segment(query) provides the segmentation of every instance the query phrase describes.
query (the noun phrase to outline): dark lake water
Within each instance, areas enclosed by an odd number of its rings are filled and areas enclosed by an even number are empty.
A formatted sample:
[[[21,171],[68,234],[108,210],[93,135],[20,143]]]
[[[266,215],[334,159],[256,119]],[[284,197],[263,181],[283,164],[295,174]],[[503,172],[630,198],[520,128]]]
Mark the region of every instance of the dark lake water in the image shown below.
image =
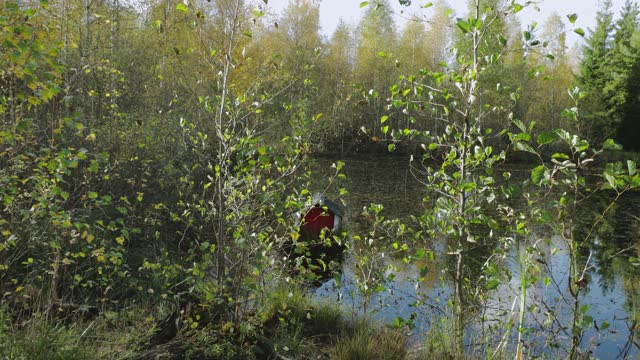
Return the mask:
[[[640,267],[635,265],[630,257],[640,257],[640,192],[625,194],[597,226],[597,235],[580,249],[581,266],[587,265],[584,289],[578,300],[588,322],[580,348],[591,356],[602,359],[635,359],[640,357],[640,326],[638,322],[640,299]],[[393,265],[393,280],[380,284],[385,288],[368,299],[367,315],[381,322],[392,324],[399,319],[413,319],[412,346],[420,346],[427,332],[442,325],[451,314],[449,303],[452,292],[452,283],[448,274],[452,264],[452,256],[446,254],[450,249],[445,240],[428,238],[423,246],[434,253],[433,260],[425,259],[407,264],[397,257],[379,254],[377,260],[386,266]],[[567,243],[560,235],[541,229],[533,231],[528,242],[535,243],[541,252],[536,260],[539,264],[540,279],[527,289],[525,325],[528,330],[523,337],[528,355],[554,358],[565,355],[571,340],[571,322],[574,305],[568,291],[569,261]],[[388,219],[406,219],[411,215],[420,215],[428,204],[422,200],[427,191],[412,175],[408,157],[392,156],[372,159],[344,159],[346,180],[330,185],[329,197],[337,197],[338,186],[344,187],[349,193],[341,197],[348,207],[348,231],[354,234],[365,234],[369,224],[361,219],[362,208],[372,203],[384,204],[383,216]],[[510,337],[509,346],[514,346],[518,330],[514,327],[507,336],[508,324],[516,324],[520,297],[520,264],[513,249],[500,263],[511,271],[513,277],[495,289],[467,295],[473,299],[466,334],[466,346],[470,352],[485,350],[487,339],[497,345],[501,336]],[[343,257],[338,278],[325,281],[314,291],[314,298],[340,302],[347,313],[362,316],[363,294],[353,249]],[[576,222],[590,222],[611,202],[610,193],[594,197],[582,205],[575,217]],[[313,167],[316,173],[329,173],[333,159],[317,159]],[[507,170],[523,179],[530,175],[524,166],[509,166]],[[487,261],[487,252],[479,251],[477,261],[482,263]]]

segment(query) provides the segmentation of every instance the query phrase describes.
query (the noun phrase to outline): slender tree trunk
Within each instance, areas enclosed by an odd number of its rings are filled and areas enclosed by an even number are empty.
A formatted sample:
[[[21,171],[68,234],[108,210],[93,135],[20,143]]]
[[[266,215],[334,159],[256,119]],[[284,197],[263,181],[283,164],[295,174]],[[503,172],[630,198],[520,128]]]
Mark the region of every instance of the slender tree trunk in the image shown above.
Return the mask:
[[[570,261],[568,287],[573,302],[572,317],[572,339],[570,353],[568,359],[576,359],[580,356],[579,349],[584,332],[583,328],[585,324],[581,324],[584,315],[581,311],[580,298],[581,287],[578,285],[581,275],[581,271],[578,265],[578,249],[579,245],[574,237],[574,228],[573,219],[569,219],[568,231],[565,235],[566,240],[569,250]],[[573,206],[570,213],[577,214],[578,189],[574,187],[573,200]]]
[[[225,105],[227,101],[228,93],[228,83],[231,67],[236,33],[242,1],[236,0],[232,18],[228,20],[230,25],[225,28],[226,34],[224,34],[227,42],[224,46],[222,81],[220,100],[216,121],[216,131],[218,139],[218,164],[220,168],[220,172],[217,177],[218,208],[217,236],[216,263],[217,269],[217,278],[219,285],[223,284],[226,277],[225,251],[226,245],[225,240],[226,228],[225,215],[226,207],[225,184],[229,177],[231,169],[227,162],[228,139],[226,140],[224,132],[224,126],[234,126],[229,123],[225,124]]]
[[[462,182],[458,196],[458,213],[460,225],[458,231],[458,238],[456,256],[456,266],[454,280],[454,317],[455,347],[459,355],[462,355],[464,351],[464,330],[465,326],[464,311],[465,300],[463,292],[464,290],[464,258],[466,255],[466,220],[467,196],[464,184],[467,180],[468,175],[467,164],[469,156],[469,148],[470,140],[472,111],[476,96],[478,64],[479,29],[474,29],[472,33],[473,49],[473,60],[471,68],[467,71],[473,71],[468,77],[468,92],[466,95],[466,107],[463,118],[462,131],[462,135],[460,147],[460,178]],[[475,13],[474,15],[477,20],[480,16],[480,5],[479,0],[475,0]]]
[[[109,71],[109,85],[108,92],[110,93],[109,102],[109,108],[107,112],[109,119],[110,128],[109,133],[110,139],[109,143],[113,145],[117,144],[114,140],[115,136],[114,134],[116,127],[116,118],[115,114],[116,98],[115,90],[116,84],[114,71]],[[110,68],[115,67],[115,49],[117,46],[117,29],[119,18],[119,0],[113,0],[112,2],[110,30],[110,38],[109,61]]]

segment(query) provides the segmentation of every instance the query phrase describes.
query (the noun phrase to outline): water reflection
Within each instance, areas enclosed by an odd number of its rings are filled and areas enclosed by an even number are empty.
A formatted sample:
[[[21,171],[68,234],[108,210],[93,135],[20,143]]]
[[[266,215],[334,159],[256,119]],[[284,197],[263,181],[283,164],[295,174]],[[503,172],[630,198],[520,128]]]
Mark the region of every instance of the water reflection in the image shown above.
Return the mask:
[[[639,357],[637,309],[640,289],[640,268],[630,261],[630,256],[640,256],[640,194],[629,193],[608,209],[612,199],[608,194],[601,194],[583,201],[574,215],[573,239],[580,239],[578,263],[587,270],[579,297],[573,298],[569,291],[570,271],[568,242],[558,234],[543,228],[537,229],[528,239],[520,239],[524,247],[535,243],[539,252],[534,260],[533,275],[541,279],[527,289],[525,327],[525,349],[529,355],[566,355],[572,336],[572,318],[575,314],[575,300],[587,319],[580,347],[599,359]],[[448,305],[452,292],[448,269],[454,257],[445,255],[449,248],[445,240],[425,239],[419,246],[434,254],[434,262],[427,257],[407,264],[400,258],[388,255],[383,259],[384,267],[393,269],[395,278],[370,300],[369,312],[378,320],[390,323],[403,319],[414,322],[414,341],[419,342],[423,334],[427,332],[432,322],[447,316],[451,311]],[[384,217],[407,219],[409,215],[420,215],[426,205],[422,200],[426,190],[411,175],[408,158],[385,157],[371,160],[347,159],[345,171],[347,178],[342,184],[350,193],[343,197],[349,208],[351,232],[365,234],[371,223],[360,215],[361,209],[371,203],[385,204]],[[510,326],[517,326],[517,303],[521,289],[520,268],[516,252],[512,251],[506,257],[503,265],[512,273],[512,278],[494,290],[465,294],[469,300],[466,317],[469,321],[467,345],[472,347],[476,338],[501,340],[500,336]],[[355,314],[362,311],[363,298],[357,284],[355,255],[351,253],[346,255],[339,281],[329,280],[315,290],[315,297],[336,299]],[[482,268],[493,252],[491,241],[484,239],[473,248],[466,264],[470,282],[481,282]],[[331,159],[319,159],[314,170],[328,169]],[[526,177],[528,173],[521,168],[508,169],[514,174]],[[517,329],[513,327],[510,336],[517,338]],[[608,208],[605,217],[600,215]]]

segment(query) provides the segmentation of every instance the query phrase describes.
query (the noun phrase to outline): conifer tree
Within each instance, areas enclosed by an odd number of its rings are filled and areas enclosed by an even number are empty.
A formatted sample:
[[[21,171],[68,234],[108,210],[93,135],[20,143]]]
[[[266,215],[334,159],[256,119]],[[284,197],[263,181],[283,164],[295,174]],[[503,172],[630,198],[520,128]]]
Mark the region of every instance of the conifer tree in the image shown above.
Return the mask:
[[[596,16],[597,21],[595,29],[591,30],[583,51],[584,56],[580,65],[581,71],[580,76],[578,77],[580,88],[588,93],[583,106],[585,125],[581,130],[593,140],[601,141],[610,136],[611,131],[605,131],[608,125],[608,113],[606,107],[606,101],[603,96],[603,88],[612,80],[607,68],[607,58],[610,53],[612,45],[613,21],[612,0],[604,0]]]
[[[611,78],[604,88],[603,93],[610,118],[610,131],[614,131],[619,130],[627,109],[627,102],[632,100],[635,95],[629,92],[631,84],[633,80],[630,76],[635,63],[638,62],[638,49],[632,46],[632,39],[638,28],[638,16],[639,12],[637,4],[633,1],[627,0],[621,12],[621,17],[616,23],[615,27],[616,31],[613,40],[611,55],[607,57],[608,61],[608,67]]]
[[[616,42],[616,46],[620,48],[620,52],[616,54],[617,61],[626,66],[625,81],[622,85],[622,90],[625,97],[621,112],[619,129],[617,139],[627,150],[640,151],[640,145],[637,140],[640,135],[640,122],[637,118],[637,114],[640,113],[640,33],[638,30],[638,7],[636,3],[631,4],[628,0],[622,12],[628,16],[622,18],[620,23],[624,24],[623,31],[628,32],[625,37],[620,36],[620,41]]]

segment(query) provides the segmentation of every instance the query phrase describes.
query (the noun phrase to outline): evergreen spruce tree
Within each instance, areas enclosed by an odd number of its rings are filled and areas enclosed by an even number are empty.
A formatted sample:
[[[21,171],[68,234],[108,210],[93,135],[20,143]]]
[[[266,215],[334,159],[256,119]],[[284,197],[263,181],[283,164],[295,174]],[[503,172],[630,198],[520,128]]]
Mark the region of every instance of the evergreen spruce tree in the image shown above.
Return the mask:
[[[633,66],[638,60],[638,50],[632,46],[632,39],[638,28],[638,5],[633,1],[627,0],[622,10],[620,19],[616,22],[612,48],[610,56],[607,57],[608,62],[607,67],[610,78],[608,83],[603,87],[603,95],[605,99],[610,121],[610,130],[618,132],[624,117],[628,102],[633,95],[627,91],[630,89],[632,79],[630,77]]]
[[[580,66],[581,72],[578,78],[580,87],[588,93],[583,109],[584,113],[585,126],[580,126],[581,131],[593,141],[599,142],[611,136],[613,131],[609,125],[609,116],[602,90],[611,80],[607,59],[611,52],[612,46],[612,34],[614,29],[612,8],[612,0],[604,0],[596,16],[597,22],[595,29],[591,30],[584,49],[584,56]]]
[[[631,36],[628,49],[629,53],[633,55],[633,59],[625,59],[628,66],[627,71],[628,71],[624,90],[625,96],[625,102],[622,111],[623,111],[617,139],[623,146],[627,150],[640,151],[640,144],[637,139],[640,135],[640,122],[637,115],[640,114],[640,31],[638,31],[637,20],[635,30]],[[638,10],[636,5],[635,10],[637,15]]]

